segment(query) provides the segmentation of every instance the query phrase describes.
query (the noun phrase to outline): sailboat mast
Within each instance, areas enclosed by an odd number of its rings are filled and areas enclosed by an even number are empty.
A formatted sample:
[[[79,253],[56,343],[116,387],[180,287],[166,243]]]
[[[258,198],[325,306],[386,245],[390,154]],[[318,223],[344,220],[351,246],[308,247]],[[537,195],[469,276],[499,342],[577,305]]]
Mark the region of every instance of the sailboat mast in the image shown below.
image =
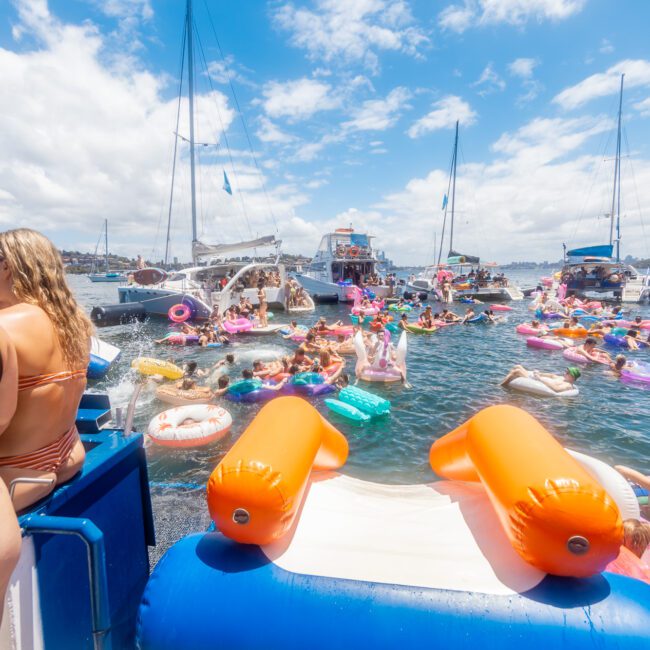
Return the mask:
[[[616,259],[620,262],[620,167],[621,145],[622,115],[622,100],[623,94],[624,74],[621,74],[619,101],[617,138],[616,158],[615,160],[614,181],[610,221],[610,234],[609,243],[611,246],[614,242],[614,217],[616,213]]]
[[[108,240],[107,223],[107,219],[105,219],[104,227],[105,231],[105,271],[107,274],[109,270],[108,253]]]
[[[456,121],[455,134],[454,149],[452,161],[452,186],[451,209],[450,243],[450,252],[453,251],[454,220],[455,206],[456,175],[458,142],[459,126],[459,121]]]
[[[197,241],[196,197],[195,175],[194,126],[194,73],[193,50],[193,29],[192,6],[191,0],[187,0],[187,16],[186,20],[187,34],[188,62],[189,111],[190,157],[191,197],[192,223],[192,249]]]

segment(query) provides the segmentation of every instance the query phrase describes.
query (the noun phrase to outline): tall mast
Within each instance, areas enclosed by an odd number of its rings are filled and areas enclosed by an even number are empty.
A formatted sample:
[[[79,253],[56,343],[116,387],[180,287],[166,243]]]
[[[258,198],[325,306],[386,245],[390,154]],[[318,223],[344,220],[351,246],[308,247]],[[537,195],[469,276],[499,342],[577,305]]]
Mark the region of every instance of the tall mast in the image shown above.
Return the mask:
[[[105,271],[107,274],[109,270],[108,253],[108,240],[107,223],[107,219],[105,219],[104,227],[105,231]]]
[[[454,220],[455,206],[456,173],[459,125],[459,121],[456,121],[455,134],[454,149],[452,161],[452,186],[451,209],[450,243],[450,252],[453,251]]]
[[[190,156],[191,188],[192,231],[192,255],[194,260],[194,245],[197,241],[196,199],[195,180],[195,163],[194,140],[194,86],[193,53],[193,29],[192,6],[191,0],[187,0],[187,14],[186,19],[187,37],[188,61],[189,112]]]
[[[620,181],[621,131],[622,127],[622,100],[623,94],[624,74],[621,75],[618,117],[617,142],[615,165],[612,204],[610,220],[610,232],[609,243],[611,246],[614,242],[614,216],[616,213],[616,260],[620,262],[620,193],[621,195]]]

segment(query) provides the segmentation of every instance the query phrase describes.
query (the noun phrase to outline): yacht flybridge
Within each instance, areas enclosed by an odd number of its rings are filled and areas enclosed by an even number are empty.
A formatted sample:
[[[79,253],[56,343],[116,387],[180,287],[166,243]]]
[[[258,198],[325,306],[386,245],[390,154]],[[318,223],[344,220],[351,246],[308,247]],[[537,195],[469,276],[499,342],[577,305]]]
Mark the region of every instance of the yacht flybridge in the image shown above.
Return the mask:
[[[377,268],[379,262],[371,245],[372,236],[356,232],[351,228],[341,228],[323,236],[317,251],[307,270],[302,273],[295,273],[295,277],[312,296],[316,302],[354,302],[355,287],[367,287],[379,298],[391,297],[395,288],[380,283]]]

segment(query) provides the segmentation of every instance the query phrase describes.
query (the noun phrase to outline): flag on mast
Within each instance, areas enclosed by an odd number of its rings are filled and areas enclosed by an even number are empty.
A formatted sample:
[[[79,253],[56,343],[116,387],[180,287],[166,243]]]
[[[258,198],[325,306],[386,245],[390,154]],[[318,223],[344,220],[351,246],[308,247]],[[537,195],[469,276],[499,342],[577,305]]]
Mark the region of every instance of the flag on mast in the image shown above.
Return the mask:
[[[223,172],[224,179],[223,186],[223,190],[225,190],[228,194],[232,195],[232,189],[230,184],[225,169]]]
[[[447,207],[448,199],[447,194],[444,194],[442,205],[442,210],[443,210]]]

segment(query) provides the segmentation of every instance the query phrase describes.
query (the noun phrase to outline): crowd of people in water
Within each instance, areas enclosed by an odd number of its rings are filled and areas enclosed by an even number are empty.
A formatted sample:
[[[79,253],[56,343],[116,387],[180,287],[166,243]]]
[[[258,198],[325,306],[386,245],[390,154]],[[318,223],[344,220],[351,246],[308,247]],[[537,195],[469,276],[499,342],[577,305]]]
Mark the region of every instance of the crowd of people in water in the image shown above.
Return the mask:
[[[0,232],[0,603],[20,553],[21,536],[17,515],[78,474],[84,463],[85,452],[75,425],[78,406],[85,389],[92,325],[68,287],[60,254],[46,237],[28,228]],[[306,372],[327,374],[326,381],[339,388],[348,384],[344,356],[356,352],[346,325],[339,321],[330,324],[323,317],[311,328],[306,330],[293,320],[284,336],[303,339],[294,351],[270,360],[256,359],[241,374],[241,380],[278,380],[267,384],[280,387],[293,376]],[[250,280],[259,290],[257,308],[245,298],[222,314],[215,310],[209,322],[200,326],[184,324],[181,329],[199,337],[200,341],[227,343],[229,339],[219,326],[225,321],[257,314],[260,324],[266,321],[264,288],[259,278]],[[178,382],[179,389],[196,387],[216,375],[216,389],[209,389],[215,399],[230,389],[230,375],[224,372],[236,362],[236,355],[230,352],[222,360],[204,369],[193,361],[186,364],[183,377]],[[560,392],[580,379],[581,371],[571,366],[561,375],[531,371],[517,365],[506,378],[504,384],[530,373],[553,390]],[[629,520],[625,522],[624,545],[639,558],[650,542],[650,527],[645,521]],[[437,323],[467,323],[475,316],[474,307],[469,306],[463,317],[446,308],[434,313],[428,305],[417,318],[423,328],[435,327]],[[595,336],[587,336],[582,344],[571,349],[591,360],[606,353],[612,372],[621,372],[627,362],[624,355],[611,356],[599,347]],[[373,332],[357,327],[363,336],[370,363],[380,351],[378,341],[389,321],[383,321]],[[650,477],[625,467],[617,467],[623,476],[650,490]],[[642,337],[641,321],[628,327],[629,343]],[[580,327],[565,301],[566,328]],[[399,314],[398,327],[408,326],[410,311]],[[543,313],[550,299],[541,297],[539,306]],[[598,323],[601,333],[610,325]],[[497,320],[489,309],[482,313]],[[531,324],[541,325],[541,316]],[[398,308],[405,308],[407,304],[398,302]]]

